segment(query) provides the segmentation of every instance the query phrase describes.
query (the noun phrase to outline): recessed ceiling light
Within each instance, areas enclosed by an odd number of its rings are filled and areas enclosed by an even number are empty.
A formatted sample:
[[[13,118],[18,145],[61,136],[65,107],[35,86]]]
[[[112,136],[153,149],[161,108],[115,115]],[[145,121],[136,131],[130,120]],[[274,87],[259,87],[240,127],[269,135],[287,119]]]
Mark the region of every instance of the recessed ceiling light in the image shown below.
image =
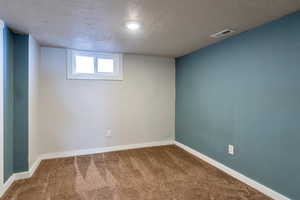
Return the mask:
[[[139,29],[140,29],[141,25],[137,22],[135,21],[131,21],[126,23],[126,27],[130,30],[135,31]]]

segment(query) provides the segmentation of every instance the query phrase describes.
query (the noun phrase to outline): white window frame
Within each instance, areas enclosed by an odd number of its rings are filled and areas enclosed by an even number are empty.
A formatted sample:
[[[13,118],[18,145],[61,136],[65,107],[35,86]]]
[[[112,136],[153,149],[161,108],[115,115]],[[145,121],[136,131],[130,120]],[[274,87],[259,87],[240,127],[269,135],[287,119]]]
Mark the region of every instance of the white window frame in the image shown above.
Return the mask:
[[[123,80],[123,54],[113,53],[92,52],[86,51],[81,51],[68,49],[67,52],[67,79],[69,80],[76,79],[97,80]],[[93,57],[94,59],[94,73],[77,73],[75,70],[76,64],[75,60],[76,56],[86,56]],[[98,63],[97,62],[98,58],[111,59],[113,60],[114,64],[114,72],[111,73],[107,72],[98,72],[97,68]]]

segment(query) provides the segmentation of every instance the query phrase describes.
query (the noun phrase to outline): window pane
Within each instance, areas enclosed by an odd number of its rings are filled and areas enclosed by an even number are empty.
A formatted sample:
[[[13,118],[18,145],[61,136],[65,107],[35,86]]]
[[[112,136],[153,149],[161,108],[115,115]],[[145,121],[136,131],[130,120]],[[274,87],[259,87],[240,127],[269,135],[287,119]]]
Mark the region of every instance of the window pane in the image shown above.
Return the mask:
[[[94,73],[94,59],[93,57],[81,56],[76,56],[76,73]]]
[[[98,67],[97,65],[98,69],[97,67],[98,72],[113,73],[114,71],[114,64],[113,59],[108,59],[98,58]]]

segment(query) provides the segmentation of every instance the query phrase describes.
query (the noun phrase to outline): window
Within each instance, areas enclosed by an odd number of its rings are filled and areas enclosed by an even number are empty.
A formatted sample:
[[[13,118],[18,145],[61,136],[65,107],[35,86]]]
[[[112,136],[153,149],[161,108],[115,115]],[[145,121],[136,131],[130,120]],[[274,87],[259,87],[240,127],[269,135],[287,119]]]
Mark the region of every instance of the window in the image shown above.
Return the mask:
[[[68,50],[68,60],[67,79],[89,79],[112,80],[123,80],[122,59],[122,54],[105,53],[91,52],[82,51]]]
[[[98,63],[97,61],[98,65],[97,64],[98,68],[98,72],[102,72],[113,73],[114,71],[114,64],[113,59],[108,59],[98,58]]]
[[[85,73],[89,74],[90,72],[90,74],[94,73],[94,59],[93,57],[83,56],[76,56],[75,59],[76,59],[75,62],[75,73]]]

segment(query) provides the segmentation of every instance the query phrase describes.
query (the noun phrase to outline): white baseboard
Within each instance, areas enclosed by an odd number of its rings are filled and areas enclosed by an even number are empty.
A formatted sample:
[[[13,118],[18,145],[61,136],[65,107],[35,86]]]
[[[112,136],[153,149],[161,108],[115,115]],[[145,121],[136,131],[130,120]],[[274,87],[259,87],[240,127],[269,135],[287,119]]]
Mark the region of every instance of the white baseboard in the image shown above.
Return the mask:
[[[47,154],[40,155],[33,165],[29,170],[25,172],[15,173],[6,181],[2,188],[0,188],[0,199],[4,194],[9,188],[13,182],[18,180],[30,178],[34,173],[42,160],[67,157],[83,155],[88,155],[92,154],[108,152],[124,150],[143,148],[148,147],[161,146],[174,144],[174,140],[169,140],[165,141],[161,141],[146,143],[123,145],[109,147],[90,149],[71,151],[66,152],[62,152]]]
[[[38,167],[42,159],[38,158],[30,169],[29,171],[16,173],[12,174],[9,179],[5,182],[3,186],[0,190],[0,198],[2,197],[12,184],[13,182],[18,180],[30,178],[34,173],[35,171]]]
[[[15,180],[15,176],[13,175],[15,174],[11,175],[9,179],[4,183],[0,191],[0,199],[4,194],[9,188],[13,183]]]
[[[47,154],[41,155],[40,158],[42,160],[56,158],[69,157],[73,156],[88,155],[92,154],[108,152],[124,150],[141,148],[148,147],[160,146],[174,144],[174,141],[170,140],[166,141],[161,141],[146,143],[135,144],[123,145],[114,146],[110,147],[99,148],[80,150],[74,151],[62,152]]]
[[[30,178],[34,173],[36,169],[37,169],[41,161],[41,158],[38,158],[34,163],[29,170],[29,171],[17,173],[14,174],[14,179],[15,181],[18,180]]]
[[[174,144],[190,153],[199,158],[205,161],[228,174],[233,177],[250,186],[261,192],[275,200],[290,200],[290,199],[279,193],[257,182],[234,170],[205,155],[200,153],[197,151],[187,146],[176,141],[169,140],[167,141],[162,141],[146,143],[137,144],[123,145],[108,147],[91,149],[63,152],[54,153],[41,155],[35,162],[29,171],[25,172],[17,173],[13,174],[5,183],[0,191],[0,198],[4,194],[14,181],[22,179],[26,179],[31,177],[34,173],[42,160],[66,157],[84,155],[116,151],[141,148],[148,147],[161,146]]]
[[[246,176],[232,169],[213,159],[189,147],[179,142],[175,141],[174,144],[188,152],[201,159],[219,169],[233,177],[246,184],[266,195],[270,197],[275,200],[290,200],[290,199],[283,195],[261,184]]]

